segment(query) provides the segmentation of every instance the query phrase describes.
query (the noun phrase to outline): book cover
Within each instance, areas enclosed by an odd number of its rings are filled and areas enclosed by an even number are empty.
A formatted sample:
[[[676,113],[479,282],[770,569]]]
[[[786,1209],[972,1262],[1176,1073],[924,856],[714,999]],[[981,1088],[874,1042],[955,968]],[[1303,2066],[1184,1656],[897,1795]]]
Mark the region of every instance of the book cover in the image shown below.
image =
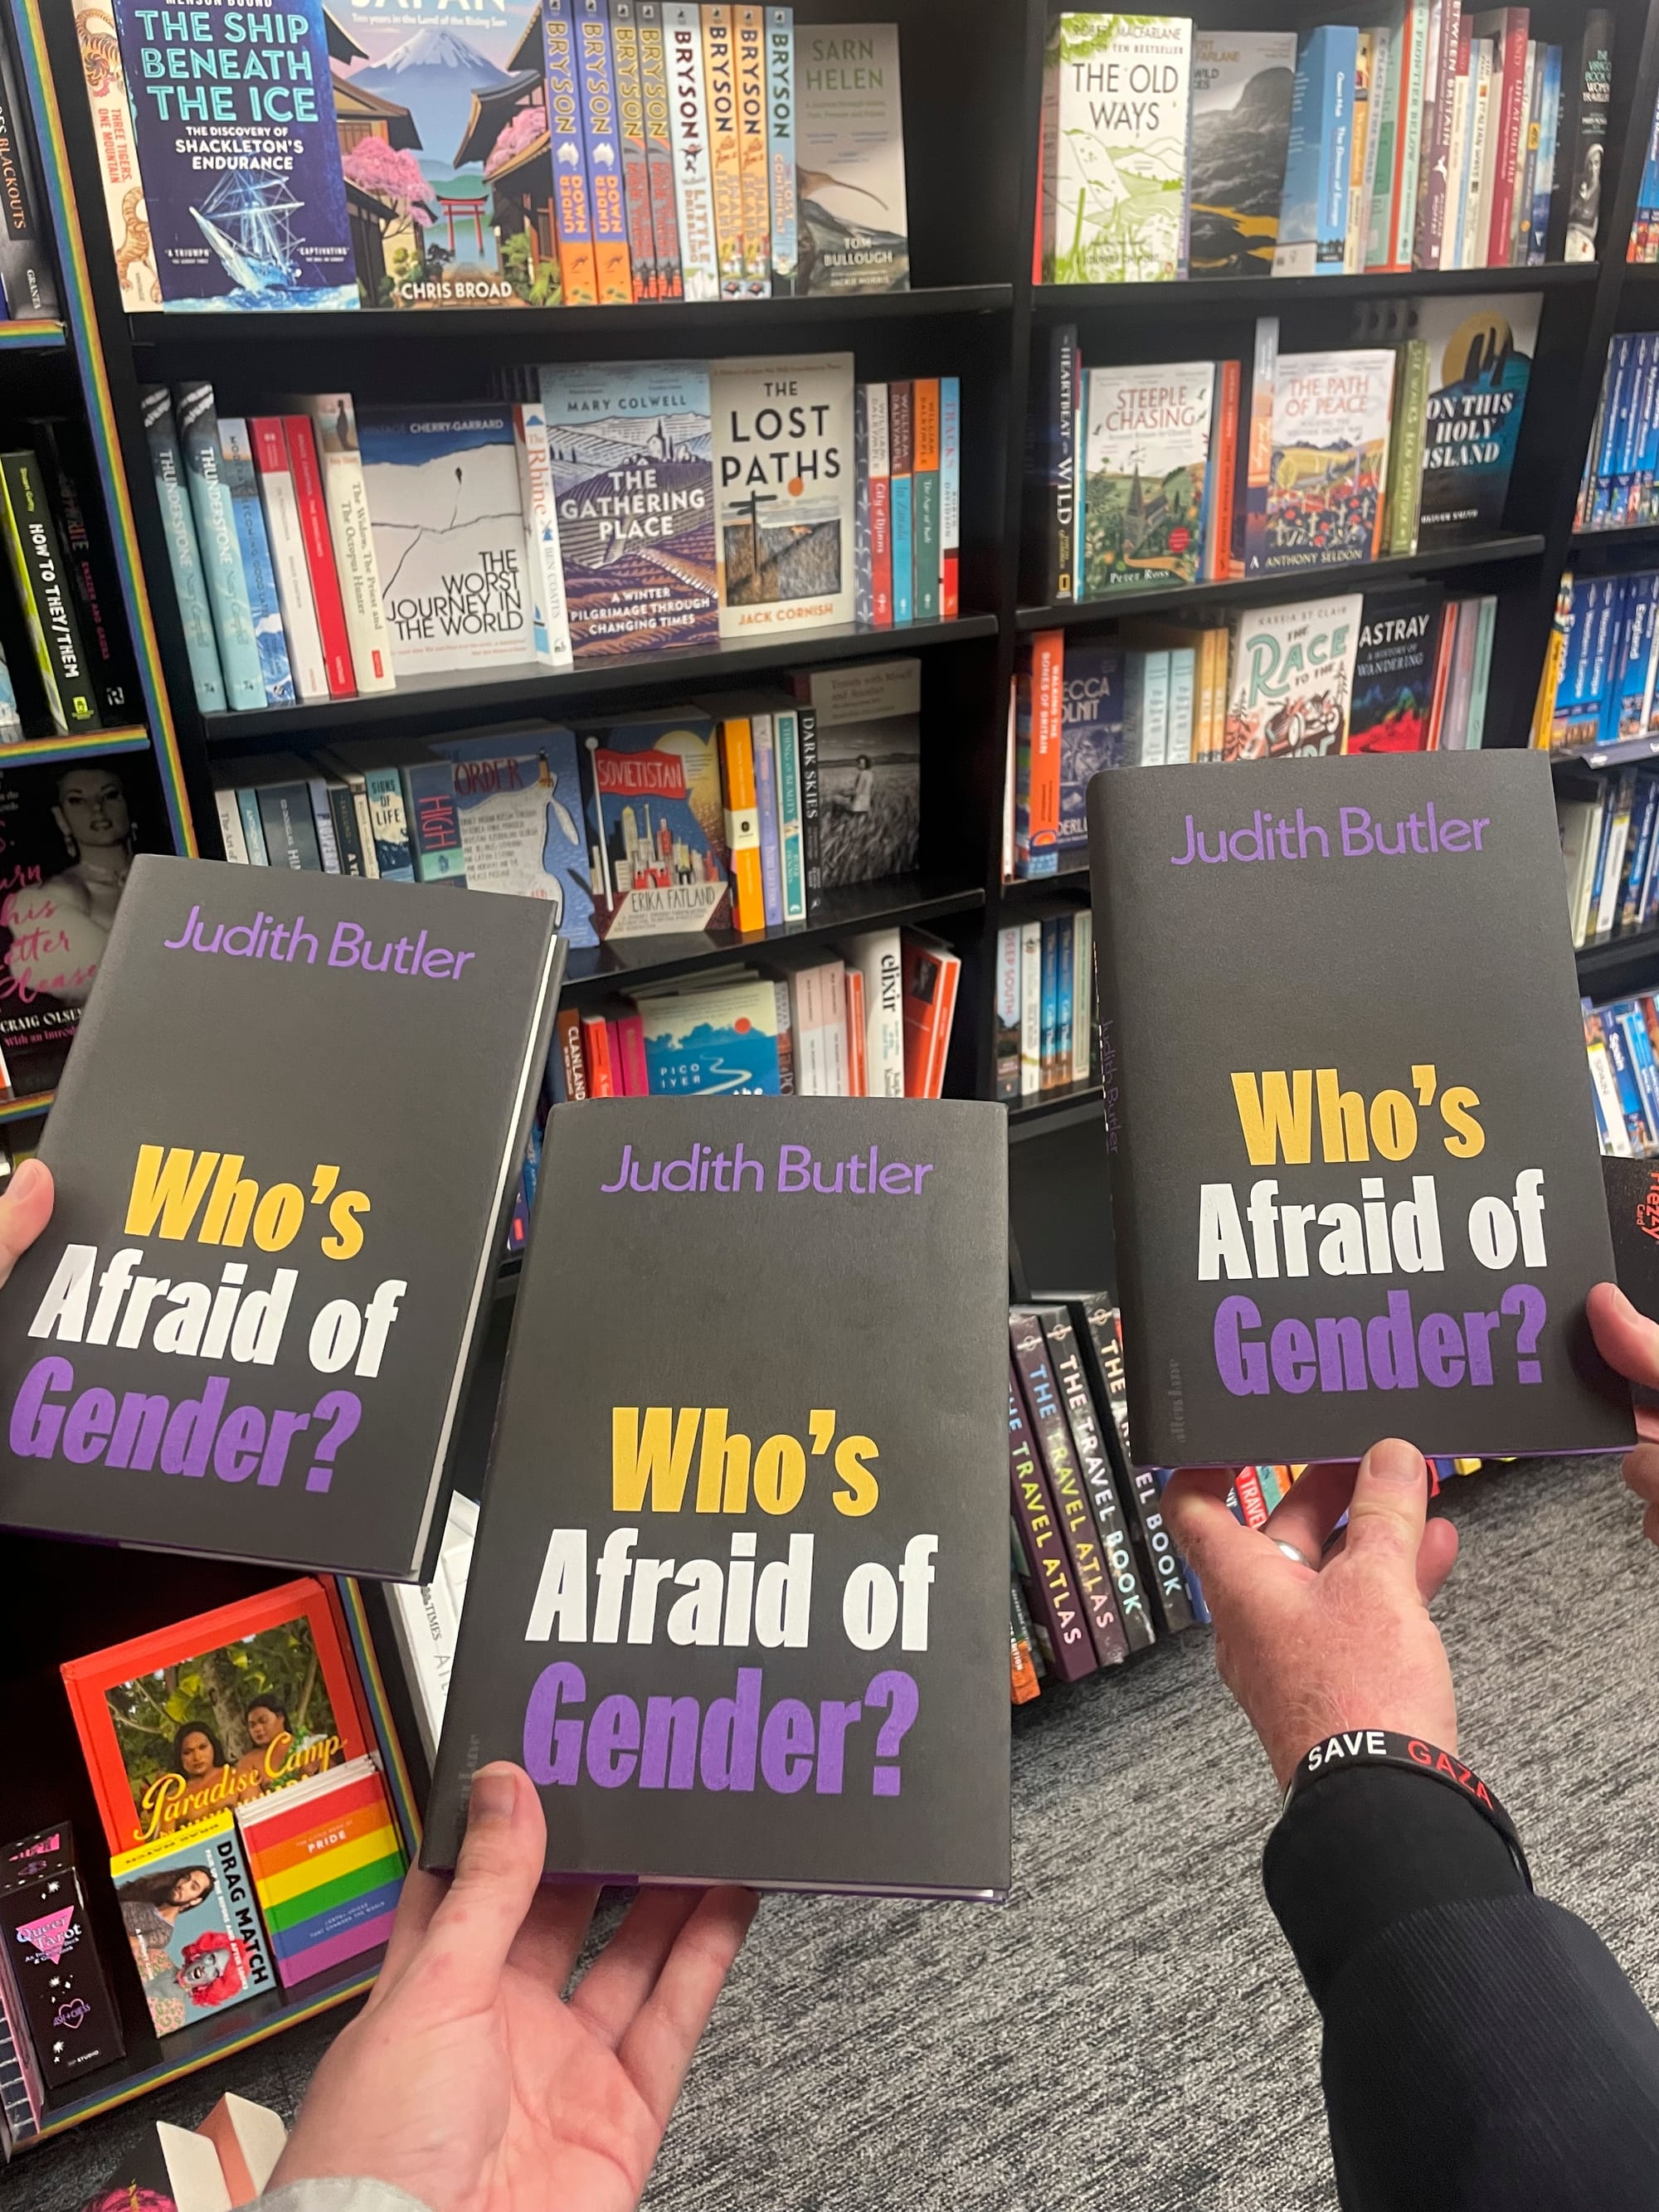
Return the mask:
[[[710,365],[720,600],[720,635],[730,640],[851,623],[854,612],[854,363],[851,353],[770,360],[724,359]]]
[[[798,294],[892,292],[909,289],[910,269],[898,26],[890,23],[839,25],[799,22],[795,30],[795,109],[797,150]]]
[[[597,943],[581,796],[580,751],[575,732],[559,725],[542,724],[463,738],[434,738],[431,747],[453,763],[453,797],[469,888],[546,901],[554,926],[571,947]]]
[[[543,368],[541,386],[573,648],[577,663],[629,659],[664,644],[714,645],[720,635],[708,369],[702,362],[668,362]]]
[[[41,2078],[49,2087],[75,2085],[124,2055],[125,2045],[116,2005],[100,1958],[71,1840],[64,1829],[61,1844],[52,1852],[13,1859],[0,1869],[0,1977],[15,1994],[23,2028],[31,2044]]]
[[[629,1285],[630,1329],[595,1327],[592,1294],[553,1240],[531,1240],[422,1854],[434,1867],[453,1864],[472,1771],[493,1756],[526,1760],[547,1811],[550,1872],[920,1895],[1000,1896],[1008,1885],[1007,1493],[1005,1488],[1006,1142],[1001,1110],[990,1104],[707,1099],[622,1101],[601,1114],[555,1108],[544,1153],[544,1204]],[[757,1370],[733,1321],[732,1296],[758,1297],[791,1363]],[[684,1236],[687,1204],[699,1212],[697,1270],[660,1267],[664,1237]],[[924,1413],[909,1364],[886,1357],[898,1329],[935,1382]],[[641,1401],[638,1342],[654,1346],[650,1405]],[[704,1544],[689,1516],[719,1514]]]
[[[671,136],[673,151],[677,224],[686,300],[704,302],[717,299],[720,289],[708,98],[703,67],[702,27],[696,0],[662,0],[669,80]]]
[[[586,766],[586,836],[595,926],[603,939],[699,932],[727,924],[732,916],[716,726],[705,714],[684,712],[586,728],[579,734]]]
[[[786,1036],[788,1026],[787,987],[750,974],[726,982],[640,996],[637,1000],[647,1090],[653,1097],[760,1096],[775,1098],[788,1091]]]
[[[1091,368],[1085,372],[1081,446],[1084,486],[1080,597],[1091,599],[1141,586],[1163,586],[1199,581],[1203,548],[1202,517],[1206,497],[1217,372],[1213,362],[1123,369]]]
[[[1446,604],[1443,587],[1430,583],[1365,594],[1358,636],[1347,735],[1342,750],[1347,752],[1414,752],[1427,750],[1433,739],[1432,719]]]
[[[1346,266],[1355,77],[1357,73],[1358,33],[1352,26],[1323,26],[1312,30],[1303,43],[1297,66],[1281,210],[1272,273],[1279,277],[1338,273]]]
[[[1285,570],[1374,560],[1380,542],[1395,362],[1391,350],[1278,355],[1273,397],[1272,459],[1265,520],[1264,569]]]
[[[1269,275],[1279,233],[1297,46],[1294,32],[1196,32],[1192,53],[1189,274],[1194,277]]]
[[[1185,18],[1061,13],[1051,21],[1044,84],[1042,189],[1044,276],[1048,282],[1086,283],[1172,281],[1188,274],[1186,203],[1192,21]]]
[[[1071,854],[1061,865],[1075,865],[1087,840],[1086,796],[1088,784],[1095,775],[1123,764],[1125,755],[1124,653],[1120,647],[1089,641],[1068,645],[1065,650],[1062,678],[1058,848]]]
[[[200,313],[351,309],[359,305],[330,61],[331,25],[322,0],[303,0],[261,19],[257,43],[240,0],[205,0],[187,9],[151,9],[131,0],[116,0],[113,10],[143,183],[143,210],[164,307]]]
[[[533,659],[531,602],[526,583],[526,525],[520,501],[511,407],[495,405],[363,408],[358,410],[358,428],[377,571],[395,672],[400,678],[523,664]]]
[[[1355,662],[1364,603],[1359,594],[1244,611],[1235,617],[1231,672],[1223,756],[1228,761],[1340,753],[1348,728]]]
[[[0,1524],[408,1579],[420,1568],[546,1051],[563,950],[544,902],[494,897],[437,902],[415,888],[282,869],[228,872],[218,864],[143,856],[133,866],[41,1149],[59,1185],[53,1224],[15,1274],[18,1334],[0,1348],[0,1391],[10,1424],[0,1464]],[[319,1085],[309,1056],[272,1054],[268,1038],[287,1026],[331,1036],[331,1082]],[[406,1072],[438,1024],[447,1041],[443,1063],[411,1094]],[[439,1124],[471,1132],[435,1181],[428,1172]],[[185,1281],[188,1243],[214,1248]]]
[[[1102,1030],[1115,1058],[1117,1099],[1107,1125],[1136,1461],[1140,1466],[1241,1462],[1270,1448],[1297,1461],[1360,1455],[1385,1418],[1433,1453],[1609,1450],[1632,1436],[1626,1386],[1599,1364],[1582,1323],[1583,1296],[1611,1267],[1571,950],[1562,923],[1561,862],[1548,762],[1521,751],[1366,757],[1344,769],[1340,793],[1321,769],[1285,766],[1271,812],[1220,803],[1197,770],[1101,778],[1090,793]],[[1261,927],[1305,948],[1297,992],[1288,995],[1252,950]],[[1208,947],[1205,1020],[1175,1019],[1173,994],[1192,1008],[1191,942]],[[1443,951],[1449,942],[1480,964],[1483,993],[1475,1005]]]
[[[814,672],[805,681],[816,716],[819,794],[819,844],[823,888],[828,889],[913,872],[919,863],[921,732],[920,662],[907,656],[870,664],[842,665]]]
[[[275,1988],[276,1978],[231,1810],[225,1809],[198,1821],[172,1828],[150,1843],[112,1856],[110,1869],[121,1918],[155,2031],[161,2037]],[[255,1719],[275,1721],[276,1714],[256,1706]]]
[[[1429,348],[1429,389],[1425,420],[1419,545],[1425,552],[1496,532],[1502,525],[1536,343],[1540,302],[1524,295],[1423,301],[1415,310],[1415,333]]]
[[[375,1752],[371,1751],[332,1770],[317,1774],[280,1796],[258,1798],[239,1804],[236,1817],[280,1979],[289,1988],[379,1948],[387,1941],[407,1863]]]
[[[1579,263],[1595,259],[1609,126],[1612,91],[1613,20],[1609,9],[1594,7],[1586,12],[1576,61],[1570,130],[1563,130],[1555,173],[1567,188],[1560,201],[1564,213],[1551,221],[1552,239],[1559,239],[1560,258]]]

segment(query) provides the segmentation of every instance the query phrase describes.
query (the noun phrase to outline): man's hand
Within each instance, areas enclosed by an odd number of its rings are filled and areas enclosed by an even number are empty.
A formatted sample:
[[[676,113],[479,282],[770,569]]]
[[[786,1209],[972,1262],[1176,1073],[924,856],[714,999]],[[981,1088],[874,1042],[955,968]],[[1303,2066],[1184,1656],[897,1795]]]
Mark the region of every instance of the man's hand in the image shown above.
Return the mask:
[[[1391,1438],[1375,1444],[1359,1465],[1328,1463],[1310,1467],[1261,1531],[1243,1527],[1224,1503],[1231,1471],[1194,1468],[1178,1473],[1164,1493],[1164,1508],[1200,1578],[1214,1620],[1218,1670],[1262,1741],[1281,1789],[1312,1744],[1346,1729],[1376,1728],[1416,1735],[1448,1751],[1455,1750],[1455,1702],[1449,1664],[1426,1607],[1450,1572],[1457,1551],[1457,1530],[1446,1520],[1426,1521],[1428,1477],[1425,1461],[1412,1445]],[[1279,1551],[1273,1537],[1291,1543],[1315,1565],[1306,1568]],[[1345,1510],[1350,1518],[1339,1547],[1326,1553],[1327,1541]]]
[[[482,1768],[473,1782],[466,1835],[453,1882],[416,1870],[408,1875],[382,1972],[362,2014],[343,2031],[319,2068],[270,2185],[331,2176],[376,2179],[401,2188],[437,2212],[629,2212],[637,2204],[694,2051],[757,1908],[753,1892],[652,1890],[641,1894],[567,2003],[562,1996],[588,1928],[597,1890],[550,1887],[540,1893],[545,1826],[535,1788],[519,1767],[498,1763]]]
[[[1586,1305],[1593,1336],[1603,1359],[1627,1381],[1659,1389],[1659,1328],[1639,1314],[1629,1300],[1612,1282],[1593,1286]],[[1659,1410],[1638,1404],[1633,1408],[1639,1443],[1624,1459],[1622,1471],[1626,1484],[1647,1504],[1643,1526],[1649,1540],[1659,1545]]]
[[[50,1170],[36,1158],[25,1160],[13,1173],[0,1198],[0,1285],[8,1279],[18,1258],[34,1243],[48,1224],[54,1203],[54,1185]]]

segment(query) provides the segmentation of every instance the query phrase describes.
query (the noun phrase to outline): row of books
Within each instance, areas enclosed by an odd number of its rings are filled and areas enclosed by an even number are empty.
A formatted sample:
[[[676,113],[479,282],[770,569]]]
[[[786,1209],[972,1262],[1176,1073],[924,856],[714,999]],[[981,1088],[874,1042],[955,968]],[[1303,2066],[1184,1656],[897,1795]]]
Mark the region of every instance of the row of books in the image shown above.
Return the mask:
[[[1534,717],[1532,743],[1553,750],[1589,749],[1659,734],[1659,572],[1647,571],[1615,577],[1581,577],[1565,573],[1561,581]]]
[[[1486,536],[1501,525],[1524,408],[1540,315],[1536,297],[1417,302],[1410,310],[1412,335],[1395,348],[1281,354],[1277,317],[1260,319],[1248,375],[1239,360],[1123,367],[1084,367],[1073,325],[1047,331],[1030,416],[1024,561],[1029,586],[1048,603],[1414,554]]]
[[[64,418],[30,421],[31,444],[0,453],[0,526],[11,592],[0,597],[0,743],[20,741],[34,727],[68,735],[131,723],[135,717],[135,678],[120,612],[119,595],[94,496],[89,504],[82,489],[98,482],[82,428]]]
[[[1570,925],[1574,947],[1583,949],[1639,933],[1650,926],[1659,894],[1659,772],[1632,766],[1598,780],[1594,793],[1558,795],[1557,808],[1567,881]]]
[[[960,380],[930,377],[854,387],[852,355],[532,370],[516,401],[443,407],[362,407],[342,392],[283,402],[285,412],[221,418],[209,383],[145,388],[144,419],[198,706],[205,713],[343,699],[462,669],[480,676],[634,659],[661,646],[695,647],[861,621],[872,627],[954,618],[959,609]]]
[[[649,0],[505,0],[457,25],[361,7],[337,19],[318,0],[301,0],[289,15],[284,52],[307,97],[284,106],[285,179],[263,186],[242,166],[246,129],[270,120],[247,75],[220,64],[210,17],[168,13],[119,15],[117,38],[81,27],[95,129],[112,242],[130,311],[548,307],[906,289],[909,270],[898,40],[895,25],[795,25],[792,7]],[[207,70],[218,81],[211,107],[180,90]]]
[[[1001,927],[997,936],[994,1047],[995,1097],[1010,1103],[1087,1082],[1098,1074],[1091,913],[1087,906],[1069,905]]]
[[[1599,404],[1589,444],[1574,526],[1579,531],[1614,529],[1659,520],[1659,335],[1622,333],[1612,339]]]
[[[1598,1006],[1584,1000],[1584,1031],[1599,1138],[1602,1153],[1622,1158],[1659,1155],[1659,1005],[1653,992],[1644,992],[1637,996]]]
[[[1638,187],[1638,202],[1626,252],[1628,263],[1651,264],[1659,261],[1659,101],[1656,101],[1644,163]]]
[[[1324,25],[1304,31],[1203,31],[1188,18],[1063,12],[1052,21],[1045,68],[1036,262],[1040,282],[1100,284],[1269,273],[1279,276],[1537,264],[1593,258],[1611,92],[1611,21],[1607,9],[1589,9],[1571,52],[1533,37],[1529,9],[1463,9],[1459,0],[1396,0],[1372,26]]]
[[[1240,612],[1207,624],[1134,623],[1113,643],[1069,640],[1061,629],[1032,634],[1013,684],[1004,830],[1004,878],[1041,877],[1085,864],[1087,848],[1086,791],[1090,778],[1108,768],[1365,752],[1480,750],[1483,741],[1498,607],[1495,595],[1449,600],[1440,586],[1421,583]]]

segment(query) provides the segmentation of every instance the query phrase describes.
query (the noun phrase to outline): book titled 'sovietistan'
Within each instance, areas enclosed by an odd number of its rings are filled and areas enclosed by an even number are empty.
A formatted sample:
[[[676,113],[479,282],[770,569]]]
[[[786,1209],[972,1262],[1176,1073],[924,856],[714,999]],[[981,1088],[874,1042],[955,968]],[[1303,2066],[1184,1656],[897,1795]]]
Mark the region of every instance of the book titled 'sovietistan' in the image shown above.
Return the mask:
[[[1628,1391],[1596,1358],[1583,1316],[1587,1290],[1613,1270],[1547,761],[1520,753],[1358,757],[1339,770],[1291,761],[1235,797],[1200,768],[1114,771],[1091,787],[1091,851],[1103,1060],[1115,1095],[1107,1127],[1135,1459],[1143,1466],[1357,1458],[1382,1434],[1403,1434],[1430,1455],[1613,1450],[1632,1437]],[[1298,946],[1296,990],[1259,954],[1267,939]],[[1204,947],[1203,980],[1194,1000],[1194,947]]]
[[[541,1204],[561,1233],[530,1243],[423,1845],[428,1865],[453,1865],[472,1771],[493,1758],[525,1763],[548,1815],[548,1870],[580,1875],[965,1897],[1000,1895],[1008,1885],[1006,1147],[996,1109],[981,1103],[701,1098],[614,1101],[603,1111],[555,1107],[546,1132]],[[627,1298],[629,1327],[615,1327],[608,1287]],[[696,1251],[696,1267],[663,1264],[666,1250]]]
[[[545,902],[508,898],[441,900],[407,885],[143,857],[133,866],[41,1149],[58,1192],[52,1224],[15,1273],[0,1362],[0,1525],[407,1579],[419,1571],[547,1050],[563,950]],[[300,1041],[328,1039],[326,1071]]]

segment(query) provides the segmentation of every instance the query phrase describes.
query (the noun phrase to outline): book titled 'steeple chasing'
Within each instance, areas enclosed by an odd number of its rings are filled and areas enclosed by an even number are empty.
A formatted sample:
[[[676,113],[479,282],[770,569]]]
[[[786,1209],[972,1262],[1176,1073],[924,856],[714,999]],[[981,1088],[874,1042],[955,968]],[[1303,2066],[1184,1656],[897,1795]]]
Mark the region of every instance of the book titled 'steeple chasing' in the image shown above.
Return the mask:
[[[1547,760],[1520,751],[1282,762],[1234,798],[1201,768],[1115,770],[1090,787],[1091,852],[1107,1125],[1134,1456],[1144,1466],[1358,1458],[1379,1435],[1401,1434],[1431,1455],[1608,1450],[1632,1440],[1628,1390],[1597,1359],[1584,1320],[1585,1295],[1613,1270],[1571,946],[1563,922],[1559,838]],[[1293,991],[1262,947],[1292,948]]]
[[[264,870],[255,884],[216,863],[142,856],[133,866],[40,1151],[58,1182],[53,1218],[12,1276],[0,1352],[0,1526],[396,1578],[418,1577],[546,1053],[564,951],[545,901],[485,897],[445,900],[415,886]]]
[[[538,1202],[559,1234],[532,1233],[425,1829],[424,1863],[453,1866],[475,1769],[496,1758],[522,1762],[541,1790],[550,1872],[598,1878],[962,1897],[1000,1896],[1009,1885],[1006,1410],[1006,1145],[994,1108],[981,1103],[697,1097],[554,1109],[547,1127]]]

